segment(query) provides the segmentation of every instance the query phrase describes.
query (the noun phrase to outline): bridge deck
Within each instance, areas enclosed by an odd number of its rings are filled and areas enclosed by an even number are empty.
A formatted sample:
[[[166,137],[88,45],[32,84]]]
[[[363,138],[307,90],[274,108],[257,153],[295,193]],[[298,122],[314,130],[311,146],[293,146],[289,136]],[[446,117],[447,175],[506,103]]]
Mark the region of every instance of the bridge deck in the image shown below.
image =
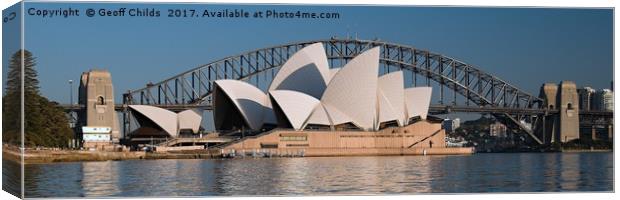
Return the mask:
[[[490,107],[472,106],[466,106],[434,105],[429,106],[429,113],[434,114],[443,114],[455,112],[465,112],[488,113],[496,113],[519,114],[556,114],[560,111],[549,109],[537,109],[515,108]],[[212,105],[150,105],[174,111],[180,111],[188,109],[200,108],[206,110],[212,110]],[[598,116],[613,117],[613,111],[603,111],[593,110],[585,111],[581,110],[579,115],[589,115]],[[84,106],[77,104],[73,105],[61,104],[60,106],[67,111],[78,111],[84,109]],[[124,111],[129,106],[122,104],[115,104],[115,111]]]

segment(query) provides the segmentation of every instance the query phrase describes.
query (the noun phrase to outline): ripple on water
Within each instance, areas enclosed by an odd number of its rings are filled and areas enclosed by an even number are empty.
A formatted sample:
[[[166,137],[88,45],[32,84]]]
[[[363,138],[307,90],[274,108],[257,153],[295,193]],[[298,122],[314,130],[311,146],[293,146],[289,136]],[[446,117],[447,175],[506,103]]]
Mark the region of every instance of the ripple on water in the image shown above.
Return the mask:
[[[26,165],[26,197],[57,197],[150,196],[273,195],[388,194],[498,192],[545,192],[568,191],[611,191],[613,184],[613,153],[574,153],[570,154],[548,153],[525,153],[523,154],[477,154],[469,156],[411,156],[296,158],[208,160],[141,160],[61,163]],[[10,175],[3,173],[3,180]]]

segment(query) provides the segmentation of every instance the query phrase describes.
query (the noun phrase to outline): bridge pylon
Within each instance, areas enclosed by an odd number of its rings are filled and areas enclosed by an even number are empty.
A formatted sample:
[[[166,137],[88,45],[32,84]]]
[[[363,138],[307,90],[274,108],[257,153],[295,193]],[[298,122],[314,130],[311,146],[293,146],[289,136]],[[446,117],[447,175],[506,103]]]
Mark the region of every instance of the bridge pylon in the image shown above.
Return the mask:
[[[83,143],[84,147],[105,148],[104,146],[110,146],[110,144],[117,143],[120,137],[119,127],[119,123],[115,112],[114,93],[111,75],[107,70],[94,69],[87,72],[82,73],[80,81],[78,99],[80,105],[84,107],[78,111],[78,124],[76,127],[77,136]],[[87,132],[82,131],[87,129]]]
[[[558,110],[557,114],[548,115],[545,113],[541,133],[546,144],[553,143],[563,143],[580,138],[579,127],[580,121],[579,114],[579,98],[577,92],[575,83],[571,81],[562,81],[559,85],[552,83],[546,83],[541,87],[540,96],[543,100],[543,106],[549,110]]]

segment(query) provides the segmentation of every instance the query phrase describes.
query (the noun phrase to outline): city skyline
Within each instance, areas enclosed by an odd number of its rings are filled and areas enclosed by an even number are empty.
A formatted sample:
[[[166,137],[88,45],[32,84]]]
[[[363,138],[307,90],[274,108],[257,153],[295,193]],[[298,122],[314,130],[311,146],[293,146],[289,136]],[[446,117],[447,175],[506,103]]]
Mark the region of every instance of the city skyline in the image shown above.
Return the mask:
[[[115,98],[118,102],[125,91],[142,88],[147,82],[157,82],[203,64],[251,50],[293,42],[329,38],[333,36],[372,39],[405,44],[439,53],[471,64],[504,80],[534,95],[543,83],[573,80],[580,87],[589,86],[598,89],[608,88],[613,77],[612,50],[612,10],[606,9],[494,8],[390,7],[374,6],[370,7],[282,6],[254,6],[205,4],[203,8],[215,11],[226,9],[244,9],[248,11],[272,9],[279,10],[299,9],[315,12],[336,12],[340,14],[340,19],[280,19],[270,20],[217,18],[212,19],[161,18],[156,20],[149,18],[74,17],[62,18],[47,18],[26,15],[26,48],[36,56],[42,94],[52,100],[64,103],[69,102],[68,80],[78,81],[81,72],[94,68],[109,69],[115,85]],[[127,7],[164,9],[162,5],[116,4],[87,4],[71,6],[83,10],[89,7],[112,9]],[[55,4],[43,3],[31,3],[27,6],[39,9],[53,9]],[[8,59],[14,51],[5,51],[3,56]],[[156,21],[163,21],[169,26],[157,26]],[[179,10],[190,6],[178,4]],[[73,85],[75,95],[77,90],[77,84]],[[588,72],[584,73],[583,66],[587,66]],[[2,73],[6,79],[6,66]],[[368,12],[377,13],[369,17]],[[413,19],[404,22],[400,19]],[[109,32],[96,31],[105,29]],[[529,80],[523,81],[525,75]]]

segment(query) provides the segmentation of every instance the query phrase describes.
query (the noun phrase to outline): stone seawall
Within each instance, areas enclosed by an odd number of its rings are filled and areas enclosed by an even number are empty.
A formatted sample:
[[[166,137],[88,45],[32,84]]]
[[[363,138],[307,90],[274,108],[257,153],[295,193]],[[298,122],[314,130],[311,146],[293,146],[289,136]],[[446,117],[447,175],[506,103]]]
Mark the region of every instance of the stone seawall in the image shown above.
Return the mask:
[[[26,150],[24,157],[25,164],[47,163],[58,162],[66,162],[89,161],[123,160],[136,159],[144,159],[146,156],[145,152],[116,152],[94,151],[61,150]],[[3,148],[3,159],[9,160],[20,163],[21,161],[21,157],[18,150]]]
[[[49,163],[58,162],[71,162],[94,161],[123,160],[156,159],[198,159],[221,158],[220,150],[176,150],[165,152],[149,152],[139,151],[123,152],[101,151],[89,151],[67,150],[26,150],[24,157],[25,164]],[[4,146],[2,152],[3,160],[6,160],[21,163],[21,156],[18,148]]]
[[[228,155],[243,155],[250,156],[254,154],[266,155],[270,155],[278,157],[296,157],[300,156],[309,157],[321,157],[344,156],[394,156],[417,155],[467,155],[475,153],[474,148],[466,147],[462,148],[297,148],[275,149],[223,149],[221,154]]]
[[[311,149],[297,148],[288,148],[286,149],[222,149],[187,151],[174,151],[162,153],[158,152],[148,153],[139,151],[131,152],[114,152],[92,151],[58,150],[38,150],[26,151],[24,159],[25,164],[64,162],[98,161],[119,160],[158,159],[203,159],[222,158],[222,153],[228,155],[234,150],[239,156],[242,152],[250,156],[254,152],[268,153],[277,156],[298,156],[302,155],[308,157],[350,156],[387,156],[410,155],[445,155],[468,154],[474,153],[473,148],[374,148],[315,148]],[[4,160],[20,163],[21,159],[19,152],[13,149],[3,148],[2,156]]]

